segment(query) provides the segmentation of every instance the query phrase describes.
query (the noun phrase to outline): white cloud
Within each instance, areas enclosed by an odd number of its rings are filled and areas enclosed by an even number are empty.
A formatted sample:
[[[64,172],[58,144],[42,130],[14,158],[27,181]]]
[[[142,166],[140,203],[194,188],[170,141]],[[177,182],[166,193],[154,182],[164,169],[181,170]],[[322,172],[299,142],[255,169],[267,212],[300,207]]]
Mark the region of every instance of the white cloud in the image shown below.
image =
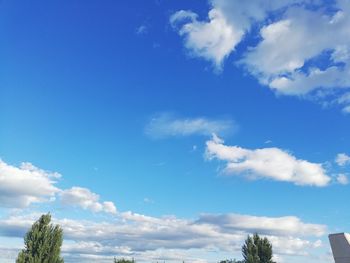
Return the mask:
[[[1,160],[0,161],[0,206],[15,208],[23,208],[28,206],[33,203],[43,202],[52,200],[59,189],[55,187],[56,179],[60,177],[59,173],[54,173],[42,170],[29,163],[23,163],[18,167],[10,165]]]
[[[301,7],[289,8],[281,20],[263,27],[260,31],[262,41],[255,47],[247,52],[241,62],[246,65],[249,71],[259,79],[262,83],[267,85],[279,93],[289,95],[304,95],[320,88],[324,89],[337,88],[350,88],[350,82],[347,77],[350,72],[349,65],[349,54],[350,42],[347,36],[348,29],[350,25],[350,20],[344,12],[339,10],[336,14],[327,16],[320,11],[309,11]],[[313,58],[316,62],[318,57],[326,52],[330,52],[329,62],[326,68],[321,68],[316,64],[306,65]],[[334,64],[342,62],[342,66]],[[334,37],[329,37],[332,33]]]
[[[279,236],[320,236],[324,235],[326,231],[326,227],[323,225],[307,224],[301,221],[300,218],[294,216],[278,217],[275,218],[271,217],[260,217],[247,215],[233,214],[221,214],[217,215],[209,214],[203,214],[197,222],[203,224],[213,224],[219,226],[222,232],[243,231],[250,233],[254,233],[256,232],[264,235]]]
[[[148,27],[145,25],[140,25],[136,30],[136,34],[138,35],[142,35],[147,33],[148,31]]]
[[[347,105],[349,106],[344,106],[342,110],[343,112],[343,113],[347,114],[350,113],[350,92],[345,92],[345,93],[335,100],[335,102],[341,105]]]
[[[302,256],[305,256],[305,258],[309,258],[310,256],[310,252],[312,249],[320,247],[322,245],[322,241],[320,240],[312,241],[298,238],[288,237],[281,238],[277,238],[274,236],[267,236],[268,238],[271,242],[273,244],[274,250],[279,252],[279,256],[283,255]],[[280,259],[279,262],[281,261]]]
[[[180,23],[186,21],[180,28],[178,32],[180,36],[184,36],[185,40],[185,47],[192,52],[193,55],[205,58],[207,60],[212,61],[216,68],[220,70],[224,59],[233,51],[236,44],[240,42],[244,32],[229,24],[220,10],[216,9],[212,9],[208,14],[209,20],[208,22],[202,22],[197,20],[197,15],[188,11],[179,11],[172,15],[170,19],[171,24],[175,27]]]
[[[338,184],[339,183],[343,185],[347,185],[349,182],[349,181],[348,177],[344,174],[339,174],[337,177]]]
[[[145,129],[146,134],[154,138],[162,138],[172,136],[181,136],[200,135],[209,136],[214,133],[224,135],[234,132],[237,127],[235,123],[231,120],[220,119],[216,120],[202,117],[200,118],[177,118],[171,114],[163,113],[152,118],[150,122],[147,125]]]
[[[89,189],[80,187],[73,187],[70,189],[65,190],[60,193],[62,203],[66,205],[75,206],[81,207],[86,210],[90,210],[93,212],[102,212],[102,211],[107,213],[116,214],[117,210],[113,202],[102,202],[104,203],[99,202],[100,196],[90,191]]]
[[[306,223],[294,216],[282,217],[263,217],[235,214],[221,214],[217,215],[205,214],[194,220],[177,218],[173,216],[161,217],[153,217],[127,212],[117,214],[113,221],[105,222],[98,222],[83,220],[60,219],[56,218],[52,221],[61,225],[64,231],[65,239],[63,251],[67,256],[99,257],[110,256],[134,257],[137,261],[142,260],[150,261],[165,260],[184,260],[189,261],[206,260],[205,256],[214,250],[216,256],[221,253],[240,254],[240,249],[247,235],[256,232],[268,237],[272,242],[278,257],[286,254],[293,255],[306,255],[313,251],[318,245],[320,241],[313,241],[327,231],[326,226]],[[9,236],[22,237],[26,227],[28,228],[39,214],[25,216],[11,216],[5,219],[0,219],[0,234]],[[193,257],[198,254],[198,258]],[[12,231],[17,228],[17,231]]]
[[[340,154],[337,154],[335,161],[339,166],[344,166],[348,164],[350,164],[350,156],[346,155],[348,154],[342,153],[338,153]]]
[[[116,214],[117,210],[115,204],[113,202],[109,201],[105,201],[101,204],[103,205],[103,209],[102,210],[107,213]]]
[[[13,208],[25,208],[34,203],[40,203],[44,202],[55,201],[57,196],[59,196],[64,204],[71,206],[78,206],[84,209],[88,209],[94,212],[104,212],[114,214],[116,213],[116,208],[113,202],[99,202],[100,197],[86,188],[76,187],[72,187],[71,189],[63,190],[55,186],[57,179],[62,176],[56,172],[49,172],[36,167],[30,163],[23,163],[18,167],[10,165],[1,160],[0,161],[0,207]]]
[[[0,246],[0,253],[1,257],[0,259],[0,263],[7,263],[14,262],[17,256],[20,249],[18,248],[8,248],[4,246]]]
[[[170,22],[178,31],[179,35],[184,37],[186,48],[191,51],[194,56],[197,56],[213,62],[217,69],[221,69],[222,63],[229,54],[234,51],[237,44],[243,39],[244,35],[250,28],[253,23],[264,19],[269,11],[277,10],[286,5],[301,2],[300,0],[291,0],[279,1],[275,0],[267,2],[263,0],[248,1],[226,0],[211,0],[212,7],[208,13],[208,19],[200,22],[196,13],[186,10],[181,10],[173,14],[170,18]]]
[[[145,197],[143,200],[144,203],[147,204],[154,204],[155,203],[154,200],[150,199],[152,198]]]
[[[80,241],[78,242],[68,242],[64,244],[63,245],[62,249],[63,253],[85,254],[90,255],[102,255],[115,254],[113,255],[121,254],[125,255],[130,254],[132,253],[128,247],[124,247],[120,246],[121,247],[109,246],[103,246],[100,242],[92,241]]]
[[[207,141],[206,156],[210,159],[217,159],[227,162],[225,170],[228,174],[241,174],[249,178],[255,179],[262,178],[266,178],[278,181],[292,182],[297,185],[325,186],[329,184],[331,179],[326,173],[321,164],[308,162],[310,161],[298,159],[286,151],[276,148],[247,149],[236,146],[226,146],[222,140],[215,136],[214,136],[212,140]]]
[[[199,21],[198,15],[190,11],[179,11],[171,17],[171,23],[187,19],[179,29],[180,36],[184,37],[185,47],[197,56],[212,61],[220,67],[223,61],[247,35],[251,34],[251,27],[259,29],[259,36],[257,44],[252,47],[245,47],[237,64],[242,65],[263,84],[279,94],[298,96],[303,96],[307,95],[321,101],[335,102],[342,106],[344,113],[350,113],[350,100],[341,100],[350,88],[350,81],[348,77],[350,73],[350,2],[346,0],[337,0],[329,5],[335,11],[328,11],[320,1],[304,0],[266,1],[260,0],[250,1],[228,0],[210,0],[211,7],[208,13],[209,21]],[[320,97],[317,91],[323,91],[326,96]],[[222,32],[232,32],[226,34]]]
[[[342,109],[343,113],[348,114],[350,113],[350,105],[349,105],[347,106],[346,106]]]

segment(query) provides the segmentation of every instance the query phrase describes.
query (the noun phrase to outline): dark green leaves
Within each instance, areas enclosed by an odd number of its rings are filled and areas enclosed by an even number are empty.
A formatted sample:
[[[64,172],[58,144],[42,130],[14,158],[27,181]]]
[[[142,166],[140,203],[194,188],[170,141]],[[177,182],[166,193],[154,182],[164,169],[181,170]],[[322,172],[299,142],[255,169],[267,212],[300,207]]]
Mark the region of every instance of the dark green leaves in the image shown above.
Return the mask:
[[[62,243],[63,236],[63,232],[60,226],[56,225],[50,224],[51,218],[51,214],[47,214],[41,216],[39,220],[34,223],[31,228],[27,233],[24,239],[25,247],[19,254],[16,260],[16,263],[62,263],[64,262],[60,255],[60,251]]]
[[[254,234],[251,238],[249,235],[245,242],[245,243],[242,248],[242,252],[244,259],[244,263],[276,263],[272,260],[273,254],[272,249],[272,245],[266,237],[264,238],[260,238],[258,234]]]

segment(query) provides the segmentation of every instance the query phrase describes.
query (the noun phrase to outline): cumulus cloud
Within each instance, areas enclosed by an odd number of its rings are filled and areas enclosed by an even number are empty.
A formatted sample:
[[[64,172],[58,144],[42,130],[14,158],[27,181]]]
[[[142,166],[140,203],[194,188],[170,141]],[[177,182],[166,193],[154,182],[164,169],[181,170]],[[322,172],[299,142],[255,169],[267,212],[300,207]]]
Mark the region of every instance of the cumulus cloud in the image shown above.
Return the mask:
[[[252,179],[265,178],[279,181],[290,182],[299,185],[306,185],[322,187],[327,185],[330,183],[331,179],[326,173],[322,165],[317,163],[313,163],[302,159],[298,159],[286,151],[276,148],[247,149],[236,146],[227,146],[221,139],[215,136],[211,140],[207,141],[206,153],[207,159],[217,159],[227,162],[225,172],[229,174],[240,174]]]
[[[338,153],[340,154],[337,154],[335,161],[339,166],[344,166],[348,164],[350,164],[350,156],[346,155],[348,154],[342,153]]]
[[[28,207],[30,204],[35,203],[49,201],[53,199],[59,190],[55,185],[57,180],[61,174],[45,171],[36,167],[30,163],[23,163],[18,167],[10,165],[1,160],[0,161],[0,206],[14,208],[21,208]]]
[[[2,218],[1,220],[0,233],[1,236],[10,237],[23,237],[27,230],[32,224],[35,220],[35,217],[39,218],[41,216],[34,213],[29,215],[24,216],[18,215],[20,216],[11,216],[7,218]]]
[[[23,163],[18,167],[10,165],[1,160],[0,161],[0,207],[15,208],[25,208],[34,203],[39,203],[52,201],[56,200],[57,195],[61,199],[62,203],[71,206],[75,206],[95,212],[102,212],[114,214],[117,212],[116,208],[113,202],[108,201],[102,202],[99,201],[100,197],[86,188],[76,187],[72,187],[71,189],[63,190],[55,186],[57,182],[57,179],[62,176],[56,172],[49,172],[36,167],[30,163]]]
[[[262,0],[250,1],[211,0],[211,9],[208,13],[208,19],[200,21],[197,14],[188,10],[179,10],[170,17],[170,22],[178,31],[179,35],[184,37],[185,43],[185,47],[189,49],[193,55],[204,58],[207,60],[212,61],[217,68],[220,69],[223,61],[230,53],[234,51],[237,44],[241,42],[245,34],[251,27],[254,22],[258,22],[264,19],[268,12],[277,10],[288,4],[295,4],[302,1],[298,0],[275,1],[275,0],[266,2]]]
[[[170,19],[171,24],[175,27],[179,24],[183,23],[178,31],[180,35],[185,37],[185,47],[191,51],[193,55],[202,57],[213,62],[213,63],[217,69],[221,69],[221,66],[224,59],[233,51],[236,44],[240,42],[244,32],[241,30],[236,28],[228,23],[225,17],[219,9],[213,9],[208,13],[209,21],[205,22],[198,21],[196,14],[192,12],[181,10],[172,15]]]
[[[273,243],[277,255],[287,254],[296,255],[305,254],[317,247],[320,241],[314,239],[324,234],[327,230],[326,226],[322,225],[306,223],[294,216],[284,217],[263,217],[235,214],[221,214],[217,215],[205,214],[194,220],[178,218],[174,216],[154,217],[129,212],[119,213],[111,222],[98,222],[83,220],[61,219],[54,218],[53,222],[62,225],[65,236],[65,243],[62,251],[69,256],[102,257],[116,255],[136,258],[136,259],[153,261],[162,260],[184,260],[188,261],[195,260],[193,251],[197,251],[204,261],[203,255],[211,251],[232,253],[233,250],[239,253],[242,244],[247,235],[256,232],[268,237]],[[24,229],[29,227],[37,215],[20,216],[16,215],[5,219],[0,219],[0,234],[7,233],[7,236],[21,237],[24,233]],[[19,231],[11,231],[17,227]],[[199,256],[196,260],[200,260]]]
[[[80,187],[73,187],[70,189],[65,190],[60,193],[61,197],[62,204],[73,206],[77,206],[82,208],[86,210],[90,210],[93,212],[100,212],[102,211],[108,213],[116,214],[117,210],[113,202],[102,202],[104,203],[99,202],[100,196],[90,191],[89,189]]]
[[[199,135],[210,136],[214,133],[222,135],[230,134],[236,130],[237,126],[232,120],[224,119],[210,119],[202,117],[196,118],[178,118],[173,115],[165,113],[154,116],[146,126],[145,131],[147,135],[153,138],[162,138],[172,136],[182,136]]]
[[[350,43],[348,39],[348,29],[350,24],[350,20],[344,10],[340,10],[333,15],[326,15],[319,11],[310,11],[300,7],[289,8],[282,20],[276,22],[265,26],[260,30],[262,41],[255,47],[247,52],[241,62],[246,65],[249,71],[254,75],[262,82],[279,93],[289,95],[304,95],[320,88],[326,89],[335,88],[346,88],[350,87],[350,83],[347,77],[349,73],[349,51]],[[326,56],[328,51],[328,64],[326,68],[322,68],[316,64],[319,56]],[[336,34],[335,38],[331,38],[329,34]]]
[[[350,81],[348,77],[350,73],[350,0],[337,0],[330,4],[333,11],[325,8],[319,1],[303,0],[265,1],[261,0],[251,1],[227,0],[211,0],[207,20],[199,20],[198,15],[190,11],[181,10],[172,15],[170,19],[171,23],[177,25],[179,35],[183,37],[185,47],[197,56],[212,61],[217,67],[221,67],[223,60],[231,54],[239,43],[253,32],[252,27],[256,28],[260,34],[256,45],[249,47],[244,47],[237,64],[242,66],[263,84],[279,94],[298,96],[308,96],[324,102],[341,105],[345,114],[350,112],[349,90],[350,86]]]

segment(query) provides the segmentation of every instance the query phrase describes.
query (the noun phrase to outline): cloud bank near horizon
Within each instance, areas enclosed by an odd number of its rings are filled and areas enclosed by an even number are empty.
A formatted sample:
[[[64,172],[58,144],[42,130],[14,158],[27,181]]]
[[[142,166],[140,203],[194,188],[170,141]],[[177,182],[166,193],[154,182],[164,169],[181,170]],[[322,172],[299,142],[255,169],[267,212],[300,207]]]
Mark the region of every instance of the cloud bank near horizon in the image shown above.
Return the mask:
[[[264,217],[236,214],[204,214],[193,220],[180,218],[173,216],[153,217],[131,212],[121,212],[112,220],[100,222],[88,220],[62,219],[54,218],[53,222],[61,225],[64,231],[65,239],[63,250],[67,258],[80,258],[91,257],[111,259],[115,256],[124,257],[133,257],[139,261],[171,260],[187,260],[191,261],[202,260],[199,256],[196,260],[189,254],[195,251],[205,255],[214,251],[224,253],[240,254],[241,247],[247,235],[257,232],[269,238],[273,244],[275,253],[278,257],[312,255],[309,253],[323,246],[320,238],[326,233],[327,229],[326,225],[305,223],[299,218],[294,216],[278,217]],[[10,237],[23,237],[25,232],[40,215],[38,212],[33,214],[15,215],[0,219],[0,235]],[[287,227],[287,231],[283,231]]]
[[[88,189],[80,187],[74,187],[64,190],[58,188],[56,184],[61,175],[57,173],[47,172],[29,163],[25,163],[18,167],[12,166],[1,161],[0,180],[4,183],[0,189],[0,196],[5,196],[11,192],[19,199],[7,204],[8,213],[3,215],[0,219],[0,235],[4,240],[14,238],[22,238],[33,222],[41,216],[40,207],[31,205],[43,203],[50,205],[54,202],[53,197],[58,199],[66,207],[76,207],[95,213],[104,212],[104,216],[99,218],[94,216],[90,219],[72,219],[65,217],[54,217],[53,222],[61,225],[64,231],[65,240],[63,248],[63,252],[68,262],[85,259],[98,260],[102,262],[110,260],[115,256],[126,257],[133,257],[141,261],[167,260],[168,261],[185,260],[193,262],[206,262],[202,255],[209,255],[215,251],[220,254],[240,254],[240,249],[247,235],[257,232],[269,238],[273,244],[277,258],[283,258],[310,255],[318,250],[322,245],[321,239],[327,231],[326,225],[303,222],[301,218],[294,216],[273,217],[246,215],[234,213],[216,214],[203,214],[194,219],[181,218],[174,216],[153,217],[132,212],[118,212],[113,202],[101,202],[99,196]],[[0,251],[13,260],[22,244],[16,246],[0,247]],[[14,188],[12,183],[19,180],[25,180],[26,186]],[[39,195],[37,191],[42,188],[51,190]],[[39,188],[35,188],[36,182],[43,182]],[[25,192],[29,185],[33,192]]]

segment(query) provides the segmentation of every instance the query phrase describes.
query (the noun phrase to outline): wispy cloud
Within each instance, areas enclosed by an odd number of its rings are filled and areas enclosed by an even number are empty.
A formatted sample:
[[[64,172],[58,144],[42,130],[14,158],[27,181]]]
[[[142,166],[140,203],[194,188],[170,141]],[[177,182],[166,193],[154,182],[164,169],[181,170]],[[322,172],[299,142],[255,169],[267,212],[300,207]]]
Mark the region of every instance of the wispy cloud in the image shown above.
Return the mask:
[[[349,180],[346,174],[339,174],[336,178],[338,183],[343,184],[341,185],[345,185],[349,184]]]
[[[140,25],[136,30],[136,34],[139,35],[143,35],[147,33],[148,31],[148,27],[145,25]]]
[[[306,185],[322,187],[322,186],[326,186],[331,182],[331,178],[327,175],[325,170],[321,164],[315,163],[300,159],[298,159],[289,153],[278,148],[274,148],[248,149],[237,146],[227,146],[221,139],[215,136],[211,140],[207,141],[206,156],[210,159],[217,159],[226,162],[225,172],[228,174],[239,174],[250,179],[255,179],[264,178],[279,181],[290,182],[297,185]]]
[[[154,200],[150,199],[152,198],[145,197],[143,200],[144,203],[147,204],[154,204]]]
[[[164,113],[154,116],[145,127],[145,133],[149,136],[153,138],[164,138],[174,136],[188,136],[195,135],[210,136],[214,133],[222,136],[227,135],[233,133],[237,129],[237,125],[234,121],[227,119],[211,119],[203,117],[191,118],[183,118],[167,113]]]
[[[348,154],[342,153],[338,153],[340,154],[337,154],[335,161],[339,166],[344,166],[348,164],[350,164],[350,156],[346,155]]]

